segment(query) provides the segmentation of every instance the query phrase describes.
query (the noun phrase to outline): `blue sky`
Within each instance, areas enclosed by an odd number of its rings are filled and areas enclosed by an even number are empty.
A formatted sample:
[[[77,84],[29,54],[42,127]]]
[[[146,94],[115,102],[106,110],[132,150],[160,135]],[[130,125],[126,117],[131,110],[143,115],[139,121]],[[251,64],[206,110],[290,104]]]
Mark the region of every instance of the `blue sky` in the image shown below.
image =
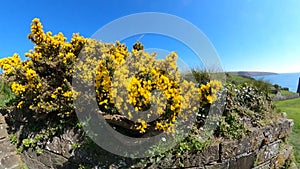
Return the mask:
[[[198,27],[209,39],[217,51],[224,70],[229,71],[244,70],[261,71],[284,72],[300,72],[300,1],[296,0],[266,0],[262,1],[256,0],[234,0],[228,1],[206,0],[116,0],[78,1],[74,0],[70,1],[29,1],[22,0],[18,1],[2,1],[0,7],[0,57],[4,57],[11,56],[14,52],[24,56],[23,54],[34,47],[27,38],[27,34],[29,33],[31,20],[36,17],[40,18],[46,31],[51,31],[54,33],[63,32],[69,39],[72,34],[77,32],[86,37],[90,37],[100,28],[106,24],[114,20],[127,15],[142,12],[160,12],[167,13],[178,16],[190,22]],[[166,44],[158,41],[156,44],[158,46]]]

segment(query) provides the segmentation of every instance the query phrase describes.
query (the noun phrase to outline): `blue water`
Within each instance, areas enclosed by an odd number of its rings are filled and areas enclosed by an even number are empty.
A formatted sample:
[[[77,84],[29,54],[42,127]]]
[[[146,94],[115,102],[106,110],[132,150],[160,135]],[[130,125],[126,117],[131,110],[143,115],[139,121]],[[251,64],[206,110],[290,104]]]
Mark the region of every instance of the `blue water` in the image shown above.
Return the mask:
[[[273,75],[261,76],[253,76],[253,78],[258,79],[264,78],[263,79],[268,81],[273,84],[277,84],[283,87],[285,87],[289,88],[289,91],[295,92],[297,91],[298,83],[300,75],[300,73],[284,73],[280,74]]]

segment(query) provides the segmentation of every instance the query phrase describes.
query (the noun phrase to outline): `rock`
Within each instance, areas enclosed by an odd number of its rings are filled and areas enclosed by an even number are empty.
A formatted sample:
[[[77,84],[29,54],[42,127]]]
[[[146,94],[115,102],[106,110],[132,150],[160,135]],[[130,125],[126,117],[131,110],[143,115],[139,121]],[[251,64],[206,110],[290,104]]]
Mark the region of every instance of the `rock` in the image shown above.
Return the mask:
[[[248,138],[243,138],[243,139],[231,141],[226,141],[222,143],[221,144],[221,160],[223,161],[227,159],[229,159],[236,156],[250,151],[250,139]]]
[[[279,150],[279,145],[280,141],[281,140],[277,141],[271,144],[267,145],[266,145],[260,149],[258,153],[257,154],[256,160],[257,164],[261,164],[267,161],[272,159],[273,158],[278,154]]]
[[[19,168],[20,163],[20,159],[19,156],[15,155],[9,155],[11,156],[7,156],[1,159],[0,162],[0,168],[4,169]]]
[[[253,167],[256,154],[257,153],[251,153],[249,154],[244,154],[241,156],[234,159],[230,161],[229,166],[230,169],[251,169]]]

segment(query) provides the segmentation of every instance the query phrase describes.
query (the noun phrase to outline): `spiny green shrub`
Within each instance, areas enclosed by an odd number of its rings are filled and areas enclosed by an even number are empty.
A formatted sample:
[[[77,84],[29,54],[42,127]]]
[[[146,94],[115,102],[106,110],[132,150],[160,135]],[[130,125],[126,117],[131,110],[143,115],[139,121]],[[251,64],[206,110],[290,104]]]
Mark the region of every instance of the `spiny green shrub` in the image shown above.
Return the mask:
[[[28,37],[34,45],[34,49],[25,54],[28,60],[22,61],[18,54],[0,60],[0,67],[4,72],[3,77],[7,82],[16,97],[12,105],[17,109],[27,126],[34,133],[24,134],[21,142],[26,147],[33,147],[37,145],[39,141],[46,139],[56,134],[68,126],[76,124],[75,107],[73,101],[83,91],[76,91],[72,86],[72,78],[75,76],[83,81],[87,85],[94,87],[98,106],[103,113],[121,116],[131,121],[132,116],[137,115],[141,112],[149,109],[149,106],[153,103],[157,105],[157,109],[148,111],[143,117],[148,117],[156,114],[158,117],[154,122],[148,123],[147,119],[140,118],[135,122],[131,129],[145,134],[150,127],[160,131],[173,131],[173,127],[178,118],[181,117],[188,120],[190,115],[194,114],[204,105],[213,103],[217,98],[216,94],[222,87],[222,83],[214,79],[203,84],[197,84],[184,80],[180,77],[180,73],[177,67],[177,54],[173,52],[166,56],[165,60],[155,60],[155,54],[150,54],[144,51],[142,44],[135,44],[132,51],[128,51],[127,47],[119,42],[113,44],[105,43],[90,39],[74,34],[69,42],[66,41],[66,37],[61,33],[54,35],[50,32],[44,32],[41,22],[37,18],[32,21],[31,28],[31,32]],[[160,91],[162,97],[158,97],[152,93],[157,90]],[[127,105],[131,105],[134,109],[129,109]],[[120,89],[125,93],[119,93]],[[117,110],[125,110],[121,112]]]

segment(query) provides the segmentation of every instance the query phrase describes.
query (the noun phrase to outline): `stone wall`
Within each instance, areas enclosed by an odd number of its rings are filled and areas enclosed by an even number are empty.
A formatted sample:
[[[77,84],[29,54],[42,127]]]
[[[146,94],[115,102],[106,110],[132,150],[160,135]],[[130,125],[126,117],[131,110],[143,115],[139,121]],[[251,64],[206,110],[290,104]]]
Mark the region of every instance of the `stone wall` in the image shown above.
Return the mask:
[[[291,131],[293,124],[292,120],[282,118],[276,122],[265,127],[252,129],[251,133],[239,140],[225,140],[221,139],[213,144],[200,151],[191,153],[181,158],[183,164],[179,162],[179,159],[165,158],[155,164],[150,164],[146,165],[138,164],[133,160],[120,157],[112,154],[102,149],[96,145],[82,145],[75,149],[72,145],[79,143],[82,138],[82,131],[76,131],[73,129],[68,130],[62,135],[52,138],[43,149],[43,154],[37,155],[33,149],[28,149],[21,154],[21,162],[19,156],[15,152],[15,146],[10,144],[6,128],[7,126],[3,117],[0,112],[0,169],[5,168],[17,168],[18,164],[22,163],[31,169],[68,168],[77,168],[82,164],[88,164],[97,168],[132,168],[136,166],[135,168],[168,168],[172,167],[191,168],[196,169],[200,168],[211,169],[256,169],[279,168],[284,167],[288,164],[293,154],[293,147],[286,143],[286,138]]]
[[[279,119],[278,122],[259,129],[255,129],[247,136],[242,139],[238,140],[228,141],[224,140],[217,143],[206,148],[201,152],[195,152],[194,154],[190,154],[188,158],[185,159],[185,168],[191,168],[196,169],[200,168],[207,169],[254,169],[285,168],[285,165],[288,165],[289,161],[293,154],[293,147],[286,143],[286,138],[290,132],[292,128],[293,124],[293,120],[283,119]],[[161,164],[153,164],[152,169],[170,162],[162,161]],[[180,166],[175,161],[172,165]],[[166,168],[171,167],[168,165],[162,168]]]
[[[275,96],[274,95],[272,99],[275,101],[279,101],[292,99],[299,98],[299,94],[298,93],[292,94],[281,94],[279,91]]]
[[[12,145],[10,142],[9,136],[7,132],[7,125],[4,117],[0,112],[0,169],[16,169],[20,168],[21,163],[22,163],[19,156],[16,153],[16,146]]]

